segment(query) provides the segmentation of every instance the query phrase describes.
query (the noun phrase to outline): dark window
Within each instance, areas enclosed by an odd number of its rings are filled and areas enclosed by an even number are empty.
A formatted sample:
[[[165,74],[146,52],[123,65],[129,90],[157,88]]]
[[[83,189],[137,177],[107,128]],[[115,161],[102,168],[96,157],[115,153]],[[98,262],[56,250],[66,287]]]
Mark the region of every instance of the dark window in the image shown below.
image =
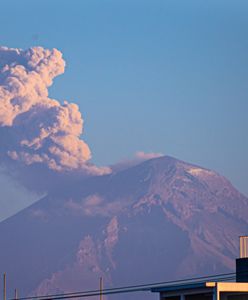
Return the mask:
[[[248,294],[245,294],[241,295],[231,295],[226,298],[229,300],[248,300]]]
[[[211,294],[199,294],[195,295],[189,295],[185,297],[185,300],[211,300],[213,299],[213,295]]]

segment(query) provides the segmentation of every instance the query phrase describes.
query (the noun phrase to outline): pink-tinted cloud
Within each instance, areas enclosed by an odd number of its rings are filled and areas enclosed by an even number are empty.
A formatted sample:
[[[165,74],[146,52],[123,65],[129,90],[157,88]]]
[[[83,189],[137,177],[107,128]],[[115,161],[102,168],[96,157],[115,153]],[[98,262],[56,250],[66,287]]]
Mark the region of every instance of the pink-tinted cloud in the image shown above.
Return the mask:
[[[111,169],[114,171],[120,171],[125,169],[136,165],[147,160],[155,158],[162,157],[163,155],[162,153],[148,152],[138,151],[134,154],[134,158],[129,159],[125,159],[111,166]]]
[[[110,216],[117,213],[125,208],[126,204],[116,200],[117,201],[110,202],[105,199],[102,198],[98,195],[91,195],[85,198],[84,198],[80,201],[75,201],[71,199],[68,200],[65,204],[65,208],[68,209],[76,215],[89,216],[97,216],[95,215],[104,216]]]
[[[135,157],[139,160],[143,161],[155,158],[162,157],[163,155],[162,153],[148,152],[147,153],[142,151],[139,151],[135,153]]]
[[[64,72],[65,64],[61,52],[55,49],[49,50],[39,47],[31,48],[27,50],[15,49],[0,47],[0,131],[1,137],[0,150],[1,154],[0,159],[2,165],[9,166],[14,169],[27,168],[34,165],[40,165],[48,170],[55,172],[80,172],[89,175],[95,175],[104,174],[109,172],[109,168],[99,168],[89,163],[91,156],[91,152],[89,146],[80,138],[83,132],[83,119],[76,104],[67,102],[61,103],[54,99],[49,98],[48,93],[48,87],[52,85],[54,78]]]

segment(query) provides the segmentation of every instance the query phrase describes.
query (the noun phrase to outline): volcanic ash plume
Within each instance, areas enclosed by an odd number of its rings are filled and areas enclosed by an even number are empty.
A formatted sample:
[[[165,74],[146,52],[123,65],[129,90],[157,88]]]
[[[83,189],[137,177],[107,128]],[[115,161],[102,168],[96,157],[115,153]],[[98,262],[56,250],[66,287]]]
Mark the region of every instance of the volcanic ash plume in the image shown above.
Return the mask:
[[[83,120],[76,104],[65,102],[61,104],[57,101],[48,97],[48,87],[52,85],[54,77],[64,73],[65,63],[60,52],[56,49],[48,50],[41,47],[36,47],[25,50],[0,47],[0,134],[1,138],[0,145],[0,159],[1,165],[10,166],[28,167],[36,165],[41,165],[51,171],[62,173],[62,172],[81,171],[86,174],[103,174],[109,171],[107,168],[98,168],[88,163],[88,161],[91,157],[91,153],[88,146],[84,141],[80,139],[83,129]]]

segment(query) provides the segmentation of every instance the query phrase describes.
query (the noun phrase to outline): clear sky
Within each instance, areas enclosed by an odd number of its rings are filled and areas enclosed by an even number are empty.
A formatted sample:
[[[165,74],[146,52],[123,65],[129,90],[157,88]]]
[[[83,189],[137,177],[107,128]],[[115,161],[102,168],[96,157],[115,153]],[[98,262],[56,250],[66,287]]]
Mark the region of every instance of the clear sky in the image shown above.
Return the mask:
[[[248,0],[180,0],[21,0],[1,0],[0,37],[1,45],[11,47],[26,48],[37,45],[50,48],[57,48],[62,51],[67,62],[67,68],[65,74],[56,79],[54,84],[50,89],[51,96],[57,99],[72,101],[79,105],[85,121],[85,129],[84,138],[90,146],[93,154],[93,162],[99,165],[107,165],[131,156],[137,151],[160,152],[215,170],[228,178],[242,192],[248,196],[248,38]],[[14,204],[16,196],[12,189],[5,188],[4,197]],[[26,192],[17,190],[16,194],[25,198]],[[9,179],[2,178],[0,182],[9,182]]]

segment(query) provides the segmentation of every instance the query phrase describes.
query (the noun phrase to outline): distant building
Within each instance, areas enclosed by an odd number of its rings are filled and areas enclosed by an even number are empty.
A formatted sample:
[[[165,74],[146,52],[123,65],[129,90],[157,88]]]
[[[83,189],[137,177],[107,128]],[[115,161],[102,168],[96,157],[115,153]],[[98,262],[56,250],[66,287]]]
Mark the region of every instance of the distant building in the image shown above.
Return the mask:
[[[226,282],[197,282],[197,283],[177,285],[175,286],[169,286],[158,288],[151,289],[154,292],[160,292],[160,300],[248,300],[248,283]]]
[[[244,237],[240,237],[240,258],[236,260],[236,282],[229,282],[207,281],[203,281],[201,282],[198,280],[180,284],[167,285],[153,288],[150,291],[159,293],[160,297],[160,300],[248,300],[248,237],[246,236]]]

